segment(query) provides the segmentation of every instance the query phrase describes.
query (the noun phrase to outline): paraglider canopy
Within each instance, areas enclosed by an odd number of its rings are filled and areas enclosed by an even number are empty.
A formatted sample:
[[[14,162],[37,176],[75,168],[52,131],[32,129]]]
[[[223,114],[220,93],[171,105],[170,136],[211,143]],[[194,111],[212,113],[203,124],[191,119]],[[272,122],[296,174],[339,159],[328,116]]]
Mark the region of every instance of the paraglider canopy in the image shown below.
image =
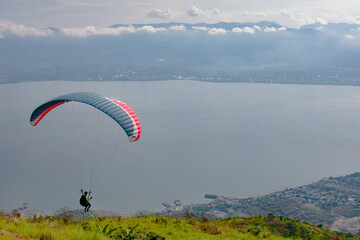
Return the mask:
[[[141,126],[138,118],[132,109],[127,105],[123,102],[115,98],[108,96],[96,93],[86,92],[76,92],[57,97],[41,105],[34,110],[30,118],[30,124],[35,127],[51,110],[65,103],[72,101],[80,102],[86,104],[90,105],[103,112],[117,122],[123,129],[127,135],[130,142],[135,142],[140,138],[141,132]]]

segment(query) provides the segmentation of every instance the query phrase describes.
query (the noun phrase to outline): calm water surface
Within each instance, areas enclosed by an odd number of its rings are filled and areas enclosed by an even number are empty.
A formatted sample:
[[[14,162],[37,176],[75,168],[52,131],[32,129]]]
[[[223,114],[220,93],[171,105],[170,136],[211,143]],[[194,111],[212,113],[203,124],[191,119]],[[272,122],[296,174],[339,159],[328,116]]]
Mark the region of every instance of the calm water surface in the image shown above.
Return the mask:
[[[88,91],[99,92],[118,97],[132,107],[142,123],[143,133],[138,143],[121,142],[118,148],[106,148],[102,138],[97,138],[99,147],[95,147],[97,163],[93,169],[96,177],[91,184],[94,195],[93,203],[94,209],[110,210],[129,213],[141,210],[157,211],[162,209],[161,202],[172,202],[178,198],[184,204],[208,202],[203,196],[207,193],[238,197],[249,197],[310,183],[325,177],[349,174],[360,170],[360,87],[330,86],[213,83],[186,81],[138,82],[37,82],[0,85],[0,208],[15,208],[23,202],[28,202],[30,207],[42,209],[50,213],[62,207],[78,208],[79,187],[90,187],[79,175],[87,171],[89,162],[75,159],[74,155],[81,155],[84,150],[70,150],[72,131],[66,133],[55,120],[47,119],[48,128],[33,128],[28,123],[31,112],[40,104],[56,96],[77,91]],[[54,111],[53,117],[65,121],[78,118],[76,113],[65,116]],[[80,145],[88,146],[91,142],[86,136]]]

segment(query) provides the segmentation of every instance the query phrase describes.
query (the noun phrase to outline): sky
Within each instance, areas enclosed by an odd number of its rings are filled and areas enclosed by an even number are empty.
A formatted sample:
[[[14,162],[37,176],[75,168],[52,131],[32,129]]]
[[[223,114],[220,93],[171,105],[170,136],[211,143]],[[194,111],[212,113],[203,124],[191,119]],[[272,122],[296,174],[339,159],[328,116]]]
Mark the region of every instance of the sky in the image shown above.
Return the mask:
[[[98,91],[123,97],[137,109],[144,122],[144,135],[140,144],[141,150],[115,165],[108,177],[116,176],[119,180],[115,182],[105,178],[96,199],[97,209],[106,209],[124,212],[132,212],[143,209],[160,210],[160,202],[181,199],[185,204],[201,202],[205,193],[214,193],[227,196],[248,197],[316,181],[323,177],[348,174],[359,170],[358,108],[359,94],[357,87],[326,87],[287,85],[233,85],[202,83],[195,82],[191,88],[185,83],[162,83],[90,82],[70,83],[59,83],[3,84],[0,88],[0,109],[8,114],[0,114],[0,133],[1,146],[0,179],[0,192],[5,193],[0,200],[0,208],[15,208],[24,201],[35,207],[50,211],[64,206],[77,207],[79,186],[72,184],[68,179],[64,182],[64,172],[58,171],[61,167],[48,160],[49,156],[32,149],[41,147],[32,137],[28,119],[30,113],[36,105],[52,97],[72,91]],[[177,24],[167,29],[148,26],[135,28],[129,25],[137,23],[145,24],[167,22],[192,23],[242,22],[274,21],[284,26],[297,28],[306,24],[317,23],[324,25],[331,22],[360,23],[360,1],[356,0],[225,0],[221,1],[207,0],[169,0],[0,0],[0,39],[9,36],[52,36],[54,32],[45,28],[52,27],[59,28],[65,36],[85,37],[95,35],[116,35],[135,32],[181,31],[185,26]],[[42,67],[61,67],[61,60],[71,59],[75,63],[71,49],[57,48],[51,54],[41,55],[38,50],[53,46],[63,46],[55,41],[55,45],[42,45],[41,41],[22,45],[26,41],[15,41],[8,50],[4,48],[9,41],[2,41],[0,60],[4,63],[15,63],[11,69],[21,66],[23,70],[31,69],[32,64]],[[286,28],[262,28],[254,25],[250,27],[231,29],[233,35],[272,31],[283,32]],[[359,46],[356,41],[360,35],[360,29],[356,28],[341,41]],[[351,48],[343,48],[347,63],[359,55]],[[227,33],[222,29],[209,29],[199,27],[191,31],[207,31],[209,35]],[[100,49],[91,56],[102,56],[111,58],[113,52]],[[288,53],[289,45],[278,42],[274,45]],[[222,107],[223,114],[216,115],[212,108],[216,105]],[[117,192],[116,200],[108,198],[117,187],[124,192]],[[78,57],[86,56],[89,45],[85,44]],[[131,179],[135,173],[142,178],[129,184],[127,179]],[[130,26],[114,29],[108,27],[114,24],[126,24]],[[254,54],[256,60],[272,53],[268,51],[263,54]],[[175,129],[174,138],[168,136],[169,129]],[[308,46],[301,48],[293,42],[296,53]],[[194,127],[188,117],[197,117]],[[47,62],[49,55],[60,60]],[[233,103],[239,111],[232,113]],[[156,61],[166,62],[162,55]],[[184,96],[188,96],[186,103],[182,105]],[[192,129],[201,130],[193,135]],[[350,65],[357,67],[357,60]],[[218,101],[211,101],[215,95]],[[259,35],[262,41],[267,39]],[[93,66],[88,63],[81,66]],[[140,161],[131,161],[134,157]],[[235,129],[240,134],[234,135]],[[23,194],[28,198],[22,200]]]
[[[172,82],[107,82],[80,82],[4,84],[0,87],[0,111],[8,113],[0,115],[0,151],[1,155],[0,168],[0,208],[15,208],[24,201],[30,203],[32,207],[51,211],[66,205],[72,208],[78,207],[78,192],[80,187],[65,176],[60,165],[55,164],[55,159],[72,159],[60,151],[53,160],[41,151],[42,146],[32,139],[34,135],[28,123],[29,115],[35,106],[55,96],[73,91],[98,91],[123,98],[137,109],[144,125],[144,133],[140,145],[131,145],[140,148],[109,167],[113,174],[106,174],[96,196],[96,208],[114,210],[122,212],[132,212],[143,209],[156,210],[162,209],[160,203],[180,199],[186,204],[205,201],[202,196],[207,193],[240,197],[248,197],[309,183],[324,177],[349,174],[359,170],[358,126],[359,112],[359,92],[357,87],[277,85],[264,85],[192,83],[178,81],[174,86]],[[29,42],[6,40],[6,36],[53,36],[54,32],[45,28],[52,27],[58,28],[65,36],[85,37],[93,35],[116,35],[135,32],[182,31],[185,25],[177,24],[165,29],[146,26],[135,28],[129,25],[137,23],[145,24],[167,22],[192,23],[243,22],[274,21],[287,27],[300,27],[305,24],[318,23],[325,25],[330,22],[360,23],[360,1],[348,0],[254,0],[250,1],[232,0],[215,1],[211,0],[182,1],[142,0],[0,0],[0,58],[2,65],[18,71],[17,65],[25,71],[36,65],[34,69],[47,70],[54,75],[53,69],[63,69],[62,60],[81,70],[92,65],[93,55],[97,59],[112,59],[114,47],[104,51],[101,47],[87,55],[89,47],[98,42],[75,42],[68,41],[51,44],[29,38]],[[255,32],[285,32],[286,28],[262,28],[254,25],[249,27],[231,29],[234,38],[229,42],[239,39],[234,35],[252,36]],[[342,47],[349,43],[358,46],[357,42],[346,41],[360,37],[360,28],[356,27],[351,34],[347,33],[344,45],[338,44],[344,50],[346,64],[358,57],[357,51]],[[168,62],[157,49],[144,47],[149,56],[156,55],[156,64]],[[198,27],[190,31],[206,31],[210,34],[225,34],[225,29]],[[249,56],[256,56],[254,62],[272,55],[272,50],[261,55],[248,51]],[[291,45],[278,41],[274,46],[287,53]],[[292,41],[294,51],[309,50],[307,43],[300,47]],[[84,64],[77,65],[72,63],[86,57],[90,60]],[[78,53],[70,46],[85,43]],[[128,27],[109,28],[112,24],[126,24]],[[328,56],[319,50],[325,49],[322,45],[317,52],[322,58]],[[265,42],[264,35],[259,35],[262,41],[255,41],[254,45]],[[40,50],[56,49],[42,56]],[[133,49],[129,48],[130,57],[144,56],[134,54]],[[239,53],[226,48],[230,44],[223,44],[225,51]],[[48,61],[47,56],[56,57],[58,61]],[[221,115],[212,110],[218,105]],[[115,200],[109,197],[116,189]],[[138,178],[132,182],[134,173]],[[119,39],[110,39],[119,44]],[[72,74],[71,69],[63,72]],[[180,54],[180,60],[187,58]],[[8,42],[12,48],[6,49]],[[203,38],[199,38],[196,47]],[[154,60],[145,58],[145,62]]]
[[[8,21],[16,25],[25,26],[29,28],[42,29],[49,27],[64,28],[70,28],[90,26],[100,27],[116,24],[153,23],[173,21],[177,22],[196,23],[200,22],[213,23],[224,21],[242,22],[274,21],[289,27],[299,27],[306,24],[317,22],[337,22],[360,23],[360,1],[354,0],[305,0],[301,1],[295,0],[225,0],[221,1],[207,0],[175,0],[171,1],[161,0],[76,0],[0,0],[0,19]],[[4,28],[1,23],[0,28]]]

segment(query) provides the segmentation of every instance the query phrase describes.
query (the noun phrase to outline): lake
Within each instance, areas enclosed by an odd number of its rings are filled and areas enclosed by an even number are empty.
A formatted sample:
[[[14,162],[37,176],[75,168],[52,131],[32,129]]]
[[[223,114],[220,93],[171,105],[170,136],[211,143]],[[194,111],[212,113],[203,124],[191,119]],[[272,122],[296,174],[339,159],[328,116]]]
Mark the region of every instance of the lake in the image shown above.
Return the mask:
[[[348,86],[293,85],[234,83],[215,83],[191,81],[119,82],[78,82],[55,81],[51,82],[32,82],[0,85],[0,208],[16,208],[23,202],[29,203],[29,208],[39,208],[50,213],[62,207],[79,208],[79,188],[90,186],[78,181],[78,169],[87,170],[88,162],[72,159],[75,150],[68,149],[72,136],[72,130],[67,133],[50,117],[46,116],[36,128],[29,125],[30,114],[37,106],[59,95],[79,91],[97,92],[117,97],[127,103],[137,113],[142,125],[142,136],[137,143],[129,143],[126,138],[114,151],[99,146],[104,142],[95,136],[99,143],[91,148],[97,151],[96,179],[91,185],[93,193],[93,209],[110,210],[125,213],[131,213],[141,210],[158,211],[162,209],[161,202],[172,202],[178,199],[184,204],[209,202],[203,197],[207,193],[236,197],[250,197],[311,183],[326,177],[350,174],[360,170],[360,87]],[[52,117],[71,122],[77,116],[64,116],[57,108]],[[88,147],[90,139],[84,138],[81,144]],[[49,127],[41,128],[42,122]],[[75,154],[81,155],[84,149]]]

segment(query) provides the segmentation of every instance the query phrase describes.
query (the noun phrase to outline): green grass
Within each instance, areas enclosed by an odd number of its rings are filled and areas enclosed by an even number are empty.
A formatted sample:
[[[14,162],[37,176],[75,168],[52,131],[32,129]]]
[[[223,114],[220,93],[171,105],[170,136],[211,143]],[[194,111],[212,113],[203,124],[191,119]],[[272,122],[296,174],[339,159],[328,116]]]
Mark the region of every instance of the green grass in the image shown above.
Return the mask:
[[[86,240],[119,239],[169,240],[174,239],[214,240],[239,239],[243,240],[258,239],[280,240],[281,239],[327,239],[360,239],[359,236],[348,235],[337,233],[294,219],[278,217],[271,214],[267,216],[234,218],[230,218],[219,220],[209,220],[205,218],[198,220],[191,218],[180,218],[153,216],[155,215],[138,218],[117,219],[113,218],[96,218],[88,220],[76,220],[69,217],[51,217],[28,219],[17,216],[6,217],[0,215],[0,239],[41,239],[45,240],[62,239]]]

